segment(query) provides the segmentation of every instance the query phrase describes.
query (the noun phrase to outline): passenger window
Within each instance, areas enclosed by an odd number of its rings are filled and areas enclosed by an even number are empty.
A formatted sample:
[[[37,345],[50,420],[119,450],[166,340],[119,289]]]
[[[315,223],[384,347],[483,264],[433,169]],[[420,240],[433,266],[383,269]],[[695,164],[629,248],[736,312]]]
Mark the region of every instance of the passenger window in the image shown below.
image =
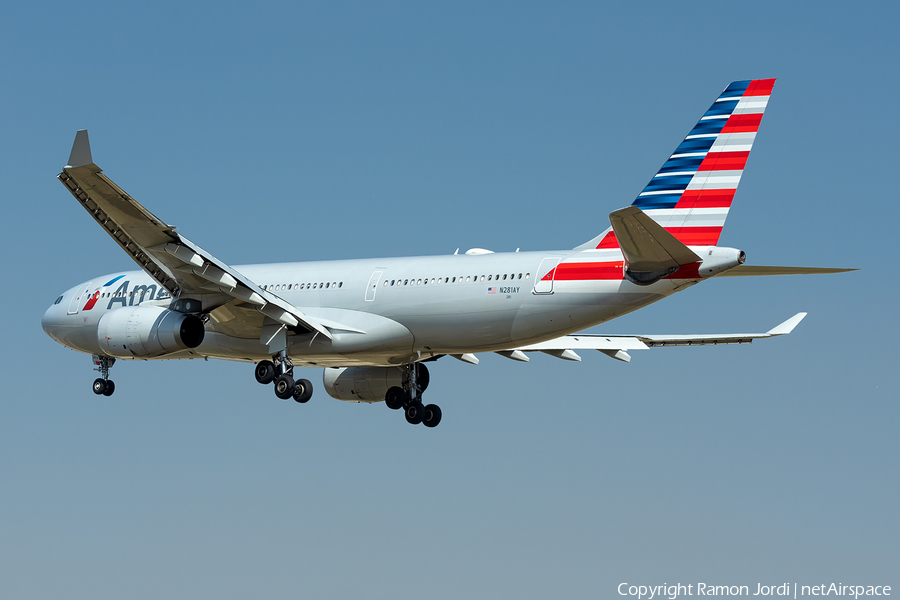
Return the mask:
[[[466,282],[469,282],[470,281],[470,277],[468,276],[466,276]]]
[[[433,277],[431,280],[432,285],[433,284],[435,283],[435,279]]]
[[[480,279],[480,281],[484,282],[483,281],[485,280],[485,276],[483,274]]]
[[[520,272],[518,275],[518,279],[522,279],[522,275]]]
[[[339,282],[339,286],[338,284],[339,289],[342,288],[343,282]]]
[[[492,280],[492,276],[490,275],[488,275],[488,281],[491,281]]]
[[[326,284],[326,289],[330,289],[330,282],[329,282],[327,283]]]
[[[453,277],[452,280],[453,283],[457,282],[456,281],[456,277]]]
[[[529,279],[530,277],[530,273],[526,273],[525,278],[525,279]]]

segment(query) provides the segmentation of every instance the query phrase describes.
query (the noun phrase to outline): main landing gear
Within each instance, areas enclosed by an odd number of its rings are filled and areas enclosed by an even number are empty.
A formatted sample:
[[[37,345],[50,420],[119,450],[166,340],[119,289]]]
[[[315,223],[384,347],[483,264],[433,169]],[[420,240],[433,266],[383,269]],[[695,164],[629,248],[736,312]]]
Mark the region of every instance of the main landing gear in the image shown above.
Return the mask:
[[[268,384],[274,382],[275,395],[281,399],[288,399],[292,398],[299,403],[306,403],[312,397],[313,387],[310,381],[306,379],[299,379],[295,381],[293,377],[293,365],[285,350],[273,356],[273,361],[265,360],[261,361],[256,365],[255,372],[256,380],[261,384]]]
[[[403,365],[404,372],[402,387],[396,386],[389,388],[385,396],[385,405],[394,410],[404,409],[405,419],[411,424],[416,425],[420,423],[428,427],[435,427],[440,423],[442,416],[440,407],[434,404],[423,405],[422,394],[427,387],[430,379],[426,365],[419,363]]]
[[[111,367],[115,362],[115,358],[97,355],[93,355],[94,364],[97,365],[96,371],[100,372],[101,377],[94,380],[92,387],[94,393],[98,395],[111,396],[115,390],[115,385],[113,381],[109,379],[109,371]]]

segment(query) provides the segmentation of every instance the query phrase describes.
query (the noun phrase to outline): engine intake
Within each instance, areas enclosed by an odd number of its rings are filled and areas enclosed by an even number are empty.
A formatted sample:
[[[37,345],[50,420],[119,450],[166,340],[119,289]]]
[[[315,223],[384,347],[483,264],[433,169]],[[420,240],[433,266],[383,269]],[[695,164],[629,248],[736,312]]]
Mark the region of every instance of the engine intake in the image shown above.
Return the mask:
[[[186,314],[155,306],[139,306],[114,309],[103,315],[98,323],[97,336],[101,349],[109,355],[120,358],[145,357],[156,357],[182,350],[196,348],[202,343],[205,333],[203,322],[195,315]]]

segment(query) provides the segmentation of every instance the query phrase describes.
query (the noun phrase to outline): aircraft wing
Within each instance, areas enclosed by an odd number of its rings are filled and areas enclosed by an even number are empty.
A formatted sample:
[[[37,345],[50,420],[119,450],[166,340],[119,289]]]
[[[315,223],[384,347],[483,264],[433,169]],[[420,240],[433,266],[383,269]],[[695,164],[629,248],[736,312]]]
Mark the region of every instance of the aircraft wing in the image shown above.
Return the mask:
[[[176,299],[183,296],[222,295],[222,304],[236,300],[247,306],[252,306],[261,313],[284,325],[318,332],[331,339],[332,335],[323,325],[300,311],[287,301],[262,288],[184,237],[145,208],[110,180],[92,160],[87,130],[78,130],[68,162],[58,178],[89,213],[134,261]]]
[[[508,351],[502,352],[504,356],[518,360],[528,360],[522,353],[527,352],[540,351],[567,360],[582,360],[574,350],[585,349],[597,350],[613,358],[627,362],[632,359],[626,350],[644,349],[653,347],[740,344],[750,343],[755,339],[762,339],[789,334],[808,313],[801,312],[764,333],[715,334],[697,335],[635,335],[631,336],[613,335],[578,334],[570,335]]]

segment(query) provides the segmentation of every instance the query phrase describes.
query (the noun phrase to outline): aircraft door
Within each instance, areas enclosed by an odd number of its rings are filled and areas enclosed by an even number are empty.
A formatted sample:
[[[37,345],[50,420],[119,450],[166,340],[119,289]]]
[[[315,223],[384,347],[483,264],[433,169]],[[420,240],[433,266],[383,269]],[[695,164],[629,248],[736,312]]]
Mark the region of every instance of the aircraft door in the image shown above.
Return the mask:
[[[76,314],[80,311],[80,307],[85,303],[86,303],[91,291],[91,282],[86,282],[84,286],[76,290],[71,300],[70,301],[67,314],[72,315]]]
[[[543,259],[535,275],[533,293],[536,294],[553,294],[553,282],[555,275],[555,269],[561,259],[558,257],[549,257]]]
[[[383,271],[374,271],[371,276],[366,289],[365,301],[369,302],[374,301],[377,288],[379,282],[382,275]]]

